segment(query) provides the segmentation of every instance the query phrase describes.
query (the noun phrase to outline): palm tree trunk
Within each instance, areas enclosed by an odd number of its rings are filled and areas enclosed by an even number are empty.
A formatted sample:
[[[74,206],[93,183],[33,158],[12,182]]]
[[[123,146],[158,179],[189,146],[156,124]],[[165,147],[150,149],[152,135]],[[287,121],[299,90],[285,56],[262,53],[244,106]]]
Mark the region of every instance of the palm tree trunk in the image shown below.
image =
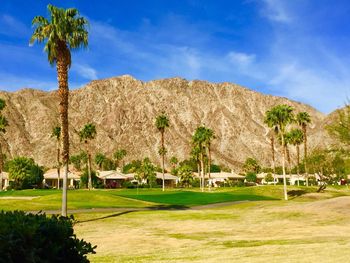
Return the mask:
[[[197,169],[198,175],[200,182],[200,188],[201,186],[201,177],[200,166],[200,162],[197,158]]]
[[[290,180],[290,185],[291,183],[291,176],[292,172],[291,169],[292,171],[291,167],[291,163],[290,152],[288,146],[288,145],[285,146],[286,150],[286,153],[287,157],[288,165]]]
[[[88,152],[88,189],[90,190],[92,189],[92,185],[91,170],[91,155],[89,151]]]
[[[211,178],[211,170],[210,172],[211,168],[211,145],[209,142],[208,147],[208,175],[209,181]],[[211,183],[210,181],[209,187],[210,190],[211,187]]]
[[[0,145],[0,193],[3,189],[3,156],[1,142]]]
[[[165,174],[164,169],[165,163],[164,158],[165,160],[164,156],[165,152],[164,151],[164,131],[162,131],[161,134],[161,141],[162,153],[161,151],[162,159],[162,191],[165,191]]]
[[[300,159],[300,149],[299,145],[296,145],[297,155],[297,168],[298,182],[298,186],[300,186],[299,181],[300,177],[299,179],[300,175],[299,171]]]
[[[307,134],[306,125],[303,125],[302,130],[303,130],[304,138],[304,165],[306,180],[306,186],[309,186],[308,181],[308,175],[307,158]]]
[[[62,197],[62,216],[67,216],[67,190],[68,172],[68,162],[65,162],[64,167],[64,172],[63,183],[62,190],[63,188]]]
[[[61,212],[62,216],[67,216],[67,185],[68,173],[69,151],[69,144],[68,121],[68,101],[69,97],[68,76],[68,67],[70,59],[70,55],[65,43],[60,47],[60,54],[58,55],[57,64],[58,86],[59,84],[58,92],[60,100],[59,109],[61,123],[62,135],[63,150],[62,155],[62,160],[65,167],[65,172],[63,180],[62,205],[62,210]]]
[[[201,186],[201,191],[204,192],[204,161],[203,150],[201,146],[200,160],[201,168],[201,175],[202,179]]]
[[[285,148],[284,135],[282,132],[281,136],[282,140],[282,165],[283,175],[284,191],[284,199],[287,200],[288,200],[287,189],[286,179],[285,162],[285,157],[286,153]]]
[[[272,159],[272,167],[273,171],[274,185],[276,185],[276,178],[275,163],[275,155],[274,140],[274,136],[271,136],[271,143]]]
[[[60,189],[60,142],[61,141],[57,140],[57,171],[58,179],[57,184],[58,182],[57,186],[57,189]]]

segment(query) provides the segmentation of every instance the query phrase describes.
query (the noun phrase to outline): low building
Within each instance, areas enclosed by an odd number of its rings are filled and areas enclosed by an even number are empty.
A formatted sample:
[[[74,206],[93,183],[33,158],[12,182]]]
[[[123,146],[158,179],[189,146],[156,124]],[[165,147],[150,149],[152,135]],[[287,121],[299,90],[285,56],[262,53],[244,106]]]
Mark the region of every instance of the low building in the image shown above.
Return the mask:
[[[216,187],[225,186],[227,183],[227,185],[233,182],[237,182],[241,181],[243,182],[245,178],[245,176],[240,175],[232,171],[233,172],[220,172],[210,173],[210,179],[208,174],[205,175],[205,179],[208,183],[208,184],[213,186]],[[194,173],[194,177],[196,178],[200,178],[201,177],[197,174],[199,173]]]
[[[56,167],[55,169],[51,169],[44,173],[44,176],[43,185],[52,188],[58,188],[58,182],[59,180],[60,189],[63,185],[63,180],[64,172],[62,169],[60,172],[60,179],[58,179],[58,175]],[[69,188],[77,188],[79,185],[80,179],[80,175],[78,172],[74,172],[74,173],[69,171],[68,176],[68,181],[67,183]]]
[[[122,187],[122,186],[125,181],[129,181],[133,179],[134,177],[133,173],[131,178],[131,175],[127,175],[115,170],[111,170],[109,171],[98,171],[98,176],[103,182],[106,188],[118,188]]]
[[[164,176],[164,182],[166,187],[173,187],[177,185],[179,181],[179,177],[173,175],[169,173],[165,173]],[[162,173],[158,172],[156,172],[156,181],[158,185],[162,185],[163,175]]]

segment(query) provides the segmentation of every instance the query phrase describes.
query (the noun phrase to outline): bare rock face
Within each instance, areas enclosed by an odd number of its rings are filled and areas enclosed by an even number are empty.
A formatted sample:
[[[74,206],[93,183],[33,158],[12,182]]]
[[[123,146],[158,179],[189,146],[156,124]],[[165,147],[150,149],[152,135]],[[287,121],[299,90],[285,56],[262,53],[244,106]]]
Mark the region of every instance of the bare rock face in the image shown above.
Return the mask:
[[[267,127],[263,122],[265,111],[278,104],[287,104],[292,106],[298,111],[307,111],[312,117],[313,122],[309,130],[309,148],[329,145],[331,140],[323,128],[326,122],[326,116],[309,106],[283,98],[261,94],[231,83],[222,83],[216,84],[203,81],[188,81],[180,78],[176,78],[142,82],[128,75],[114,78],[93,81],[81,89],[71,91],[69,112],[71,155],[85,148],[80,142],[77,133],[87,122],[95,123],[97,130],[97,137],[92,143],[93,152],[102,152],[111,156],[116,149],[123,148],[129,152],[125,161],[147,157],[159,164],[160,135],[154,124],[156,116],[163,111],[168,114],[170,121],[170,128],[166,130],[165,136],[168,159],[175,155],[181,160],[189,157],[191,136],[198,125],[204,124],[215,131],[216,138],[212,145],[212,155],[216,163],[225,164],[233,168],[238,167],[248,157],[255,157],[266,165],[270,164],[271,153]],[[58,104],[59,100],[56,92],[48,92],[25,89],[14,93],[1,92],[0,96],[6,100],[7,106],[4,113],[8,119],[10,125],[2,141],[6,153],[11,156],[23,155],[32,157],[40,164],[50,167],[55,165],[56,142],[50,135],[53,127],[59,124]]]

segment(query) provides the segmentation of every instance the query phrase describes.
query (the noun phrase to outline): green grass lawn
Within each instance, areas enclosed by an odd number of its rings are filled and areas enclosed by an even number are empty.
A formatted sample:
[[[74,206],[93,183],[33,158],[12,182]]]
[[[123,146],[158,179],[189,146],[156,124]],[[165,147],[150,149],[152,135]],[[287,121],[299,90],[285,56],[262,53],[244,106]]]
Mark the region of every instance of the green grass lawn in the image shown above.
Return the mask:
[[[98,189],[90,191],[86,190],[68,190],[68,209],[75,209],[102,208],[133,208],[163,206],[174,206],[187,207],[225,202],[250,200],[248,201],[280,200],[283,195],[283,190],[282,186],[259,186],[257,187],[242,187],[213,189],[210,191],[200,192],[199,189],[168,189],[164,192],[160,189],[120,189],[112,190]],[[61,206],[61,196],[62,192],[59,190],[33,190],[4,191],[0,193],[0,209],[5,210],[23,210],[28,211],[51,210],[59,210]],[[316,191],[316,187],[288,187],[289,191],[294,194],[290,196],[290,200],[303,201],[303,196],[307,193]],[[349,190],[345,188],[329,188],[327,191],[328,196],[339,196],[349,194]]]
[[[153,191],[142,191],[137,194],[135,191],[121,191],[118,195],[134,199],[163,204],[169,205],[188,206],[202,205],[225,202],[249,200],[249,201],[266,200],[278,200],[271,196],[270,197],[268,192],[264,195],[256,195],[256,194],[243,191],[234,191],[236,190],[224,191],[203,192],[195,191],[184,191],[180,190],[176,191],[169,191],[163,192],[159,190]]]

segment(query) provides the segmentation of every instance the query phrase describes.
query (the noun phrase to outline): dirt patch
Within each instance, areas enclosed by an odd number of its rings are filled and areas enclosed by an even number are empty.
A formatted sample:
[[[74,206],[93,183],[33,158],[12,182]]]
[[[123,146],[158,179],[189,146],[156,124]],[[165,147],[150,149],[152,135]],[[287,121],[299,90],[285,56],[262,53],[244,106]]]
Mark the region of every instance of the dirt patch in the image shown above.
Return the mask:
[[[311,200],[320,200],[330,198],[333,196],[329,193],[308,193],[303,195],[304,198],[307,198]]]
[[[6,196],[4,197],[0,197],[0,200],[32,200],[41,196]]]
[[[347,213],[345,214],[350,214],[350,196],[341,196],[343,197],[331,198],[333,199],[322,200],[312,203],[306,204],[305,207],[309,209],[314,210],[320,211],[325,210],[336,212]]]

